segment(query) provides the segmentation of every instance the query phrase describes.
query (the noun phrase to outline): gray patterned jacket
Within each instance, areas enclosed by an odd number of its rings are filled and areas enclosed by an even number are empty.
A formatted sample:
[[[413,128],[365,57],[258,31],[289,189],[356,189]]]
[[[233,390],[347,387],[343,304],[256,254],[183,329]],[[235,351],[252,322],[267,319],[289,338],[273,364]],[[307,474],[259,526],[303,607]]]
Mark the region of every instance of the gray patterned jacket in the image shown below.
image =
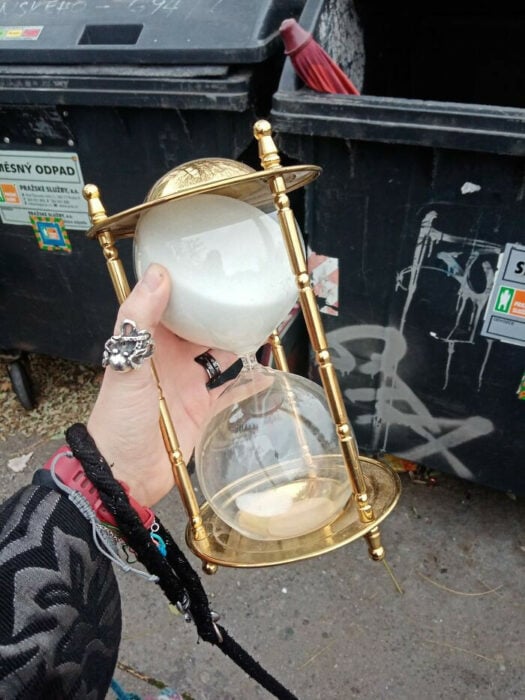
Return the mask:
[[[33,485],[21,490],[0,507],[0,700],[102,700],[106,695],[116,663],[121,633],[121,613],[119,592],[111,564],[97,549],[92,539],[90,525],[67,498],[44,486]]]

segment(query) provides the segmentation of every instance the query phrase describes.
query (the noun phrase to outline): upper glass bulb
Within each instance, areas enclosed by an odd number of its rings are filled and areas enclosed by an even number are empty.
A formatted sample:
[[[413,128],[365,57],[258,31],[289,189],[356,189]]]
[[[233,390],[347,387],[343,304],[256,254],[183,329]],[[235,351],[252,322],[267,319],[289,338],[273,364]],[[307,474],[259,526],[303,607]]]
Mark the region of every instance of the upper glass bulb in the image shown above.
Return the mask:
[[[135,232],[134,255],[136,274],[140,278],[149,264],[156,261],[168,269],[172,282],[172,294],[162,322],[180,337],[201,345],[223,349],[241,355],[256,351],[286,316],[297,299],[297,289],[280,228],[275,212],[269,214],[238,199],[212,194],[201,194],[160,204],[141,215]]]

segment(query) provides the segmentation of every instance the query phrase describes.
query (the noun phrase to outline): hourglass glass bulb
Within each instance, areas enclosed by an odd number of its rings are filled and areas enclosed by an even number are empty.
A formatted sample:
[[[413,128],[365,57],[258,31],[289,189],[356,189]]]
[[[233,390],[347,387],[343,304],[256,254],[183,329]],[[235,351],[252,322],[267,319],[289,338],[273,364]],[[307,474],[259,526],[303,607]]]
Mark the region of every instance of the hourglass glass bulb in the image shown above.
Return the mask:
[[[134,248],[135,267],[139,278],[151,262],[158,262],[168,268],[172,283],[172,294],[162,323],[180,336],[197,344],[228,350],[238,355],[256,351],[286,316],[297,300],[297,290],[278,222],[274,216],[240,200],[212,193],[173,200],[142,213],[136,229]]]
[[[323,527],[336,519],[352,495],[347,472],[323,391],[318,385],[305,378],[259,365],[254,358],[246,358],[240,376],[220,396],[196,446],[195,457],[198,479],[206,499],[222,521],[245,536],[258,540],[278,540],[301,536]]]
[[[330,524],[341,512],[351,496],[348,475],[322,388],[307,379],[259,365],[254,354],[291,310],[298,293],[276,212],[269,214],[241,200],[213,194],[201,194],[172,200],[143,212],[136,228],[134,252],[136,270],[139,278],[150,263],[159,262],[169,270],[173,288],[163,323],[181,337],[204,346],[228,350],[243,357],[243,369],[235,382],[227,387],[215,403],[195,451],[197,477],[205,497],[220,519],[242,534],[255,540],[277,540],[300,536]]]

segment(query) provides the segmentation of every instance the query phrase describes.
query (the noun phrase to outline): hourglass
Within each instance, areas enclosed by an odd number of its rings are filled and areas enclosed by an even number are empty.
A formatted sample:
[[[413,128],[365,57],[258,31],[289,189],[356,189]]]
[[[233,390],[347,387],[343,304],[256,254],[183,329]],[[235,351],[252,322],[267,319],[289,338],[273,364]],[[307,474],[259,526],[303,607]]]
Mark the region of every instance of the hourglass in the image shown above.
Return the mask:
[[[134,235],[134,263],[138,278],[151,262],[162,262],[172,278],[174,292],[162,322],[179,336],[204,346],[226,349],[242,357],[242,369],[237,378],[224,387],[211,412],[195,449],[196,475],[206,501],[199,506],[153,363],[152,367],[159,386],[161,430],[188,517],[187,542],[211,574],[218,565],[248,567],[278,564],[322,554],[364,535],[373,559],[384,558],[378,524],[394,507],[399,495],[398,477],[378,461],[360,456],[339,389],[306,265],[303,243],[286,193],[310,183],[321,171],[314,165],[281,166],[268,121],[258,121],[254,128],[262,165],[260,172],[230,159],[194,160],[170,171],[154,185],[143,204],[107,218],[94,185],[84,188],[93,226],[87,235],[100,240],[119,301],[126,297],[130,289],[114,242],[124,236]],[[318,364],[322,386],[289,372],[277,329],[298,299]],[[269,339],[272,345],[276,369],[260,365],[255,352]]]

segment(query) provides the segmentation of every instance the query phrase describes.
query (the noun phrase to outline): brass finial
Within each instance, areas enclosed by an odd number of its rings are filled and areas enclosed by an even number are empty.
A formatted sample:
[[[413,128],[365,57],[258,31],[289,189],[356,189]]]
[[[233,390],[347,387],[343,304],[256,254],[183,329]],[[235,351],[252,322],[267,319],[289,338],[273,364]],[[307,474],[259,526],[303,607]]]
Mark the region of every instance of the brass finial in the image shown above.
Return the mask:
[[[272,137],[272,133],[271,124],[266,120],[258,120],[254,126],[253,132],[258,144],[259,156],[262,166],[266,170],[276,168],[280,166],[280,158],[278,150]]]
[[[207,575],[213,575],[217,572],[218,568],[217,564],[215,564],[211,562],[203,561],[202,566],[203,573]]]
[[[87,184],[83,189],[83,195],[88,204],[88,212],[90,219],[93,224],[99,223],[107,218],[106,211],[101,201],[98,187],[93,184]]]

